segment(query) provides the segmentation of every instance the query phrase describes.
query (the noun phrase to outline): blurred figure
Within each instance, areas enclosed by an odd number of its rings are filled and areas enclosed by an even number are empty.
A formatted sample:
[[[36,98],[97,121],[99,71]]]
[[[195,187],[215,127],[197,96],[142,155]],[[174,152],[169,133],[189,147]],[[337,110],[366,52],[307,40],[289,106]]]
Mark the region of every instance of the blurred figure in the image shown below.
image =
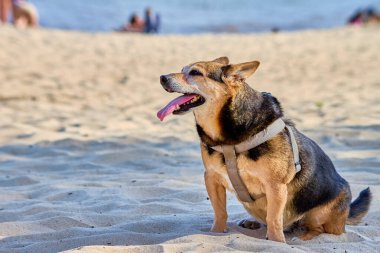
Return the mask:
[[[272,33],[276,33],[280,32],[280,31],[279,27],[273,27],[271,30]]]
[[[13,22],[16,27],[37,27],[38,25],[38,15],[35,6],[25,0],[13,0]]]
[[[360,10],[357,11],[349,18],[347,23],[351,25],[359,25],[363,24],[365,15],[364,16],[364,12]]]
[[[160,23],[160,19],[159,15],[154,13],[152,9],[149,6],[145,11],[145,33],[157,33],[159,29]]]
[[[130,18],[129,23],[125,25],[119,29],[117,29],[117,31],[124,32],[140,32],[140,33],[144,32],[144,22],[137,14],[133,14]]]
[[[4,23],[8,22],[9,18],[9,15],[12,9],[12,0],[0,0],[0,23]]]
[[[376,24],[380,24],[380,14],[376,13],[375,9],[370,7],[364,10],[359,10],[354,13],[349,19],[347,23],[351,25],[359,25]]]
[[[0,0],[0,22],[5,23],[9,21],[9,15],[12,11],[13,19],[13,24],[17,27],[34,27],[38,26],[38,16],[36,8],[30,3],[25,0]]]
[[[368,18],[367,23],[370,24],[380,24],[380,14],[378,13],[376,13],[375,9],[371,8],[370,7],[367,11]]]

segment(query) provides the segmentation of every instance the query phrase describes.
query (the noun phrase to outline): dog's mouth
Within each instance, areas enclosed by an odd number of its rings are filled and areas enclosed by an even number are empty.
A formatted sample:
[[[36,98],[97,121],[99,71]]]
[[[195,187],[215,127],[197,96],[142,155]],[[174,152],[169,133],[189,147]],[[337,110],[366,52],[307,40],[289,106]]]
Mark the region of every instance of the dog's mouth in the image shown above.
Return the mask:
[[[174,114],[178,115],[187,112],[191,109],[201,105],[205,102],[205,99],[200,95],[192,93],[188,93],[190,94],[185,94],[179,97],[178,97],[170,102],[163,108],[157,113],[157,116],[162,122],[166,116],[170,114]]]

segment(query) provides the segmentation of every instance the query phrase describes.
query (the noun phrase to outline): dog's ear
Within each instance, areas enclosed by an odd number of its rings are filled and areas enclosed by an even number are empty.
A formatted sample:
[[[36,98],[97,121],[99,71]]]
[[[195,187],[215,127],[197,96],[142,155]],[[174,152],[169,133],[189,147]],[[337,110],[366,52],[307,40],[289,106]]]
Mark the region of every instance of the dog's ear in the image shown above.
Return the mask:
[[[229,60],[228,57],[223,56],[225,57],[220,57],[216,59],[213,60],[213,62],[215,62],[225,65],[229,64]]]
[[[249,62],[237,64],[232,64],[225,66],[222,67],[222,80],[227,81],[233,81],[231,82],[238,81],[243,81],[252,75],[256,70],[260,64],[260,62],[256,61],[251,61],[253,62]]]

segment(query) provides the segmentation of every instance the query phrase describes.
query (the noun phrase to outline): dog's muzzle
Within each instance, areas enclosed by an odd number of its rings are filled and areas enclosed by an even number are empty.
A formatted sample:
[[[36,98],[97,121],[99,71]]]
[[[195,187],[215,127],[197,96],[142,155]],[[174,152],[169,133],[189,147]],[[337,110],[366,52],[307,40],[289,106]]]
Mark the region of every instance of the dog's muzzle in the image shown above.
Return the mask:
[[[167,92],[172,93],[174,92],[170,86],[170,81],[169,83],[170,77],[169,79],[168,75],[161,75],[160,78],[160,82],[162,86]]]

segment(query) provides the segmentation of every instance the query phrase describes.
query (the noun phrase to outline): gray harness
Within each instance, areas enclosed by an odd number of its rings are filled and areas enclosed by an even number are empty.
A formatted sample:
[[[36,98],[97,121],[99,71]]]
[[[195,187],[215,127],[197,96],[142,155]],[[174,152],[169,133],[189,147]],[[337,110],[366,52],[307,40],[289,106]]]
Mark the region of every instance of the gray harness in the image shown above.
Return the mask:
[[[295,165],[296,173],[297,173],[301,170],[301,166],[300,162],[298,145],[297,145],[293,131],[291,127],[286,125],[284,121],[280,118],[275,121],[265,129],[257,134],[251,138],[243,142],[236,145],[218,145],[211,148],[218,152],[223,153],[225,160],[228,175],[232,185],[239,199],[244,202],[254,202],[254,199],[250,195],[247,188],[241,179],[238,171],[236,154],[244,152],[256,147],[265,142],[271,139],[279,133],[285,128],[286,128],[289,134],[290,139],[293,153],[293,157]]]

